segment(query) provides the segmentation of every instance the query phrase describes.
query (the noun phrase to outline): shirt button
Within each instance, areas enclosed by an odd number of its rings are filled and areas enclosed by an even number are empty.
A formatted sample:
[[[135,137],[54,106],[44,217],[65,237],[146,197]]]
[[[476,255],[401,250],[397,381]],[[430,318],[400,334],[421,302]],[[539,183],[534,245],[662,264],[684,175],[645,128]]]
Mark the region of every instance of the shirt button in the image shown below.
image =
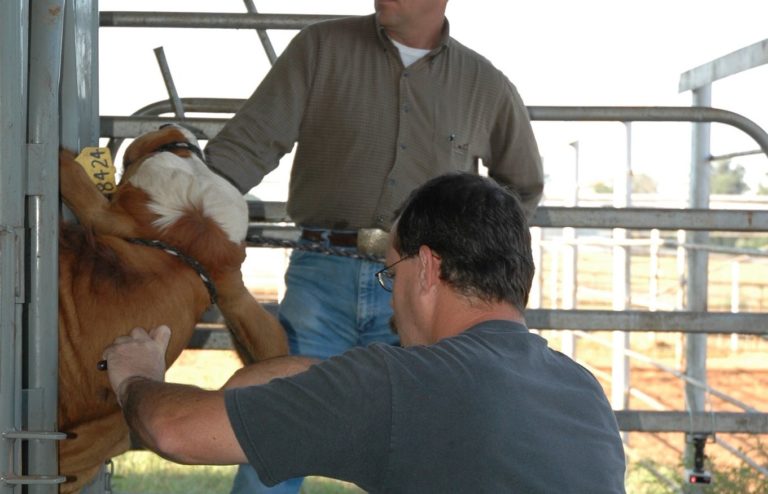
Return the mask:
[[[375,218],[377,224],[383,224],[384,222],[384,217],[380,215]]]
[[[403,106],[403,110],[406,114],[407,113],[410,111],[410,106],[408,104],[404,104]]]
[[[402,143],[400,143],[399,148],[403,150],[407,149],[407,148],[406,144]]]
[[[408,72],[403,72],[402,76],[405,77],[409,77],[410,73]]]
[[[387,180],[387,185],[391,187],[393,187],[396,185],[397,181],[394,179],[391,178]]]

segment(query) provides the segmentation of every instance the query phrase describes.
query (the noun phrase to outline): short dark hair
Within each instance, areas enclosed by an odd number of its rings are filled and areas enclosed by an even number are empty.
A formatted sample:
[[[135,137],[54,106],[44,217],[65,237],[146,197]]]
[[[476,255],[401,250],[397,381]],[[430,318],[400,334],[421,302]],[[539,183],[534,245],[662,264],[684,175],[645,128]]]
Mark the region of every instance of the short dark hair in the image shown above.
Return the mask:
[[[526,306],[535,269],[532,258],[530,233],[524,212],[517,196],[490,179],[469,173],[453,173],[434,178],[412,192],[397,215],[395,248],[402,257],[416,255],[423,244],[427,246],[441,257],[441,278],[460,293],[489,302],[509,302],[522,311]]]

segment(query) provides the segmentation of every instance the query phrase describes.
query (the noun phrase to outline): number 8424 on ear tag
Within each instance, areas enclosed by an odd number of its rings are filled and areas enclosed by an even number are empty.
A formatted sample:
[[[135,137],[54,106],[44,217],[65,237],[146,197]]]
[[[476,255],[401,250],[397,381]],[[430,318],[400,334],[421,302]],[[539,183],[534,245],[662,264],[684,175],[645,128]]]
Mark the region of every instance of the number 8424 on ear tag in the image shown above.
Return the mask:
[[[113,193],[116,188],[115,169],[109,148],[103,147],[84,147],[75,160],[81,165],[100,192],[106,195]]]

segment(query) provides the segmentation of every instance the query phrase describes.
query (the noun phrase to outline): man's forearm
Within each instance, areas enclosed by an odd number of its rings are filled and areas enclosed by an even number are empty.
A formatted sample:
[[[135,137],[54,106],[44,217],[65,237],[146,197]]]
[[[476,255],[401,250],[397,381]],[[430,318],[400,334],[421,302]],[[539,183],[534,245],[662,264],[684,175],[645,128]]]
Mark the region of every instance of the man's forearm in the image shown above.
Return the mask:
[[[122,383],[118,392],[118,401],[122,404],[124,417],[129,427],[144,446],[156,452],[158,448],[153,436],[151,424],[151,417],[142,411],[142,402],[146,402],[147,398],[153,394],[158,392],[159,385],[164,384],[142,377],[132,377]]]
[[[226,464],[243,463],[247,461],[231,428],[225,409],[223,391],[209,391],[187,385],[161,382],[141,377],[130,378],[121,386],[120,393],[124,416],[129,426],[145,447],[172,461],[190,464]]]
[[[261,361],[247,366],[240,369],[232,375],[223,388],[226,389],[242,387],[265,384],[275,378],[286,377],[305,371],[320,360],[298,356],[283,356]]]

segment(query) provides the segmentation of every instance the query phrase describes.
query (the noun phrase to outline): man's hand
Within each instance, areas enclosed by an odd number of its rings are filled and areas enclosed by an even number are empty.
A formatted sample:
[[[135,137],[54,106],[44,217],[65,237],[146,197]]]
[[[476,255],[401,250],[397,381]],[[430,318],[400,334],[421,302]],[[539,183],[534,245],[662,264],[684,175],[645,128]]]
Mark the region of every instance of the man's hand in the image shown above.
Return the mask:
[[[171,335],[170,327],[162,324],[148,333],[142,328],[134,328],[128,336],[120,336],[109,346],[104,350],[103,357],[108,363],[108,373],[111,385],[121,406],[124,402],[123,395],[126,386],[131,378],[140,377],[156,381],[163,382],[166,368],[165,355]]]

